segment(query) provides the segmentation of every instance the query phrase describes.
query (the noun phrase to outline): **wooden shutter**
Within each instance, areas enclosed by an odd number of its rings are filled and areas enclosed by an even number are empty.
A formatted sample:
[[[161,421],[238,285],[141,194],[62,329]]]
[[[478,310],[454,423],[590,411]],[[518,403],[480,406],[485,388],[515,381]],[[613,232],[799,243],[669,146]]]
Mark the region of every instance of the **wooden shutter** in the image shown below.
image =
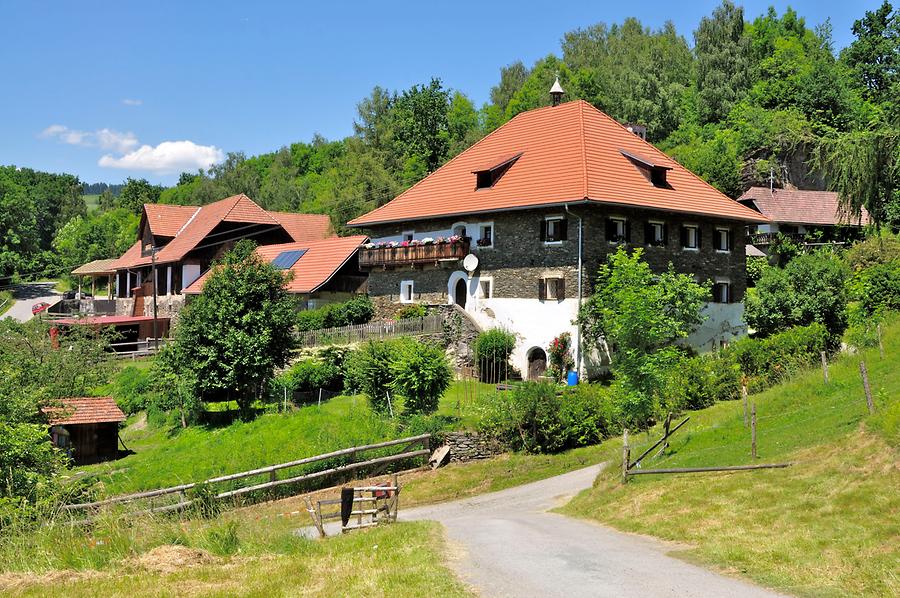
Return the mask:
[[[644,226],[644,245],[654,245],[653,229],[653,225],[647,221]]]
[[[559,240],[564,241],[568,239],[568,219],[564,218],[559,222],[560,229],[559,236]]]
[[[624,228],[625,228],[624,232],[625,236],[625,242],[630,242],[631,240],[631,224],[630,220],[626,220],[624,224],[625,224]]]
[[[557,280],[557,300],[560,301],[564,299],[566,295],[565,290],[565,279],[566,278],[562,277]]]
[[[661,224],[662,230],[663,245],[668,247],[668,228],[666,223],[662,223],[664,224]]]
[[[680,238],[681,246],[683,247],[687,247],[687,227],[683,225],[681,225],[680,230],[680,234],[681,240]]]
[[[701,248],[702,240],[702,230],[700,226],[696,226],[696,248],[699,249]]]
[[[539,300],[544,301],[546,298],[546,282],[544,278],[539,278],[537,282],[538,282],[538,296]]]
[[[728,233],[728,247],[727,247],[729,251],[733,251],[734,249],[734,231],[731,229],[729,229],[727,235]]]
[[[615,230],[614,223],[612,219],[606,219],[606,241],[612,241],[615,234]]]
[[[545,240],[546,242],[547,234],[547,226],[546,222],[548,221],[542,219],[539,224],[540,228],[540,241],[544,242]]]

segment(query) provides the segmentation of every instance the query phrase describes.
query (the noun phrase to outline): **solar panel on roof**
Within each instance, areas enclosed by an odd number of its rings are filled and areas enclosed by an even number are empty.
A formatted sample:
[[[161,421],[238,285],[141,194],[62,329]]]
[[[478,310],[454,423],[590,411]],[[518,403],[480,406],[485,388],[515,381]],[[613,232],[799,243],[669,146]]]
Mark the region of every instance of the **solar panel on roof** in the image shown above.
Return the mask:
[[[272,262],[273,266],[278,269],[289,269],[306,253],[307,249],[301,249],[299,250],[292,250],[281,252]]]

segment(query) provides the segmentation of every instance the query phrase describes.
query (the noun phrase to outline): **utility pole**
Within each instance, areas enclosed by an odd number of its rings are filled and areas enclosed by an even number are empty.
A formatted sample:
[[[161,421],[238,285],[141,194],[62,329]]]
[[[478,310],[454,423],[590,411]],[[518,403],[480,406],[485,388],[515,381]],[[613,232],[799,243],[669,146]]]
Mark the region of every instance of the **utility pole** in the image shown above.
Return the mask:
[[[151,245],[152,284],[152,289],[153,295],[152,299],[153,305],[153,331],[155,351],[158,352],[159,348],[158,337],[158,327],[157,320],[158,316],[157,299],[157,281],[156,252],[157,248]]]

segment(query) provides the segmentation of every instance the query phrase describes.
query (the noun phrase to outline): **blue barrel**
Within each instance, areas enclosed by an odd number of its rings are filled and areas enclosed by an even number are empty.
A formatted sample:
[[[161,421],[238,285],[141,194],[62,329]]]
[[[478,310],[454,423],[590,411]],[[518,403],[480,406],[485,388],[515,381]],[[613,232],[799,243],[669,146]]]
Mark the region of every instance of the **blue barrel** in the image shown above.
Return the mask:
[[[579,375],[577,371],[569,371],[567,374],[567,382],[568,386],[574,386],[578,384],[579,380]]]

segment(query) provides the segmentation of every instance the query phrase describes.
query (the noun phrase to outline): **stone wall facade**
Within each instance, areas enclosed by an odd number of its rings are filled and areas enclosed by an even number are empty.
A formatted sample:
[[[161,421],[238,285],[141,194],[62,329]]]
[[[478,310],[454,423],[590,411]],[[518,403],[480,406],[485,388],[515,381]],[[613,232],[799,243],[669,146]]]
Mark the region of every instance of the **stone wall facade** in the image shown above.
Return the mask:
[[[503,448],[497,441],[469,432],[451,432],[447,433],[445,442],[450,447],[449,456],[450,462],[465,462],[493,457],[504,452]]]

